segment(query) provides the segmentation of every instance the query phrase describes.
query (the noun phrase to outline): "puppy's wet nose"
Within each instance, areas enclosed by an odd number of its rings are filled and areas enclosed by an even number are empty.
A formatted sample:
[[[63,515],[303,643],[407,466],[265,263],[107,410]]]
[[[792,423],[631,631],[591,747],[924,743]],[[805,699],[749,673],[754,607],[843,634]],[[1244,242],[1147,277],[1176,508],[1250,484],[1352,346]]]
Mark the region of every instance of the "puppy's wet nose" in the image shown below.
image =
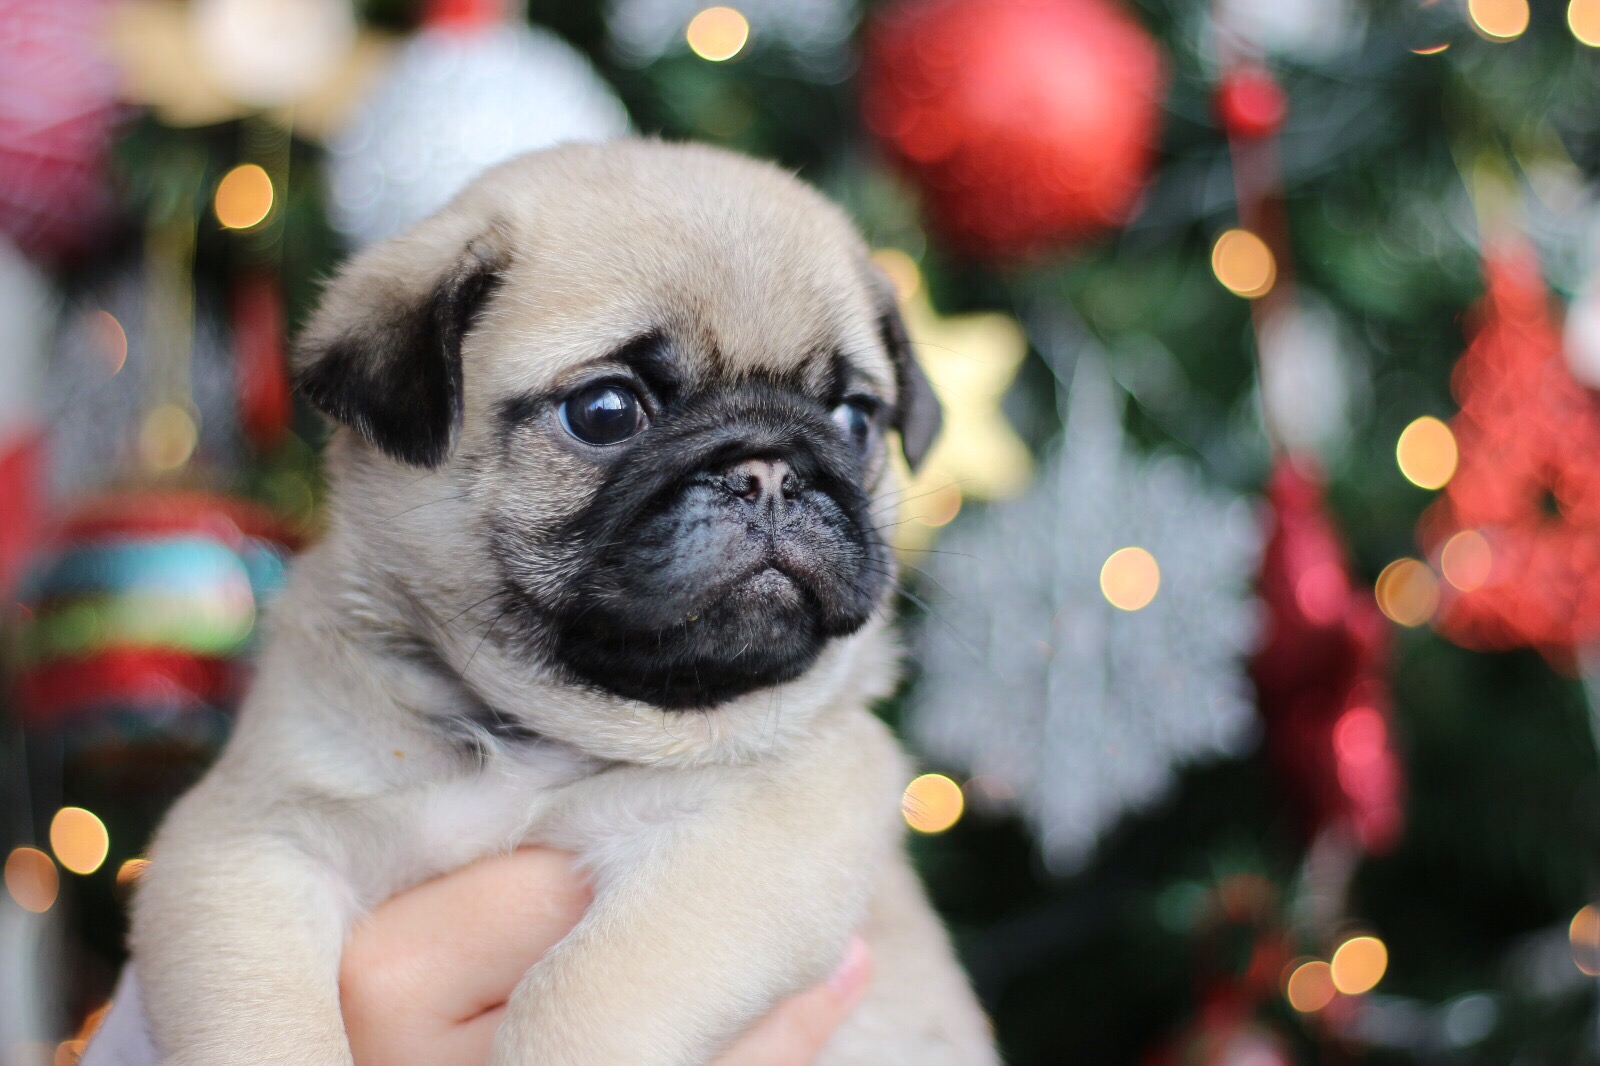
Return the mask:
[[[758,507],[774,505],[780,508],[797,496],[800,488],[798,477],[786,461],[773,459],[749,459],[730,466],[723,474],[723,484],[731,494]]]

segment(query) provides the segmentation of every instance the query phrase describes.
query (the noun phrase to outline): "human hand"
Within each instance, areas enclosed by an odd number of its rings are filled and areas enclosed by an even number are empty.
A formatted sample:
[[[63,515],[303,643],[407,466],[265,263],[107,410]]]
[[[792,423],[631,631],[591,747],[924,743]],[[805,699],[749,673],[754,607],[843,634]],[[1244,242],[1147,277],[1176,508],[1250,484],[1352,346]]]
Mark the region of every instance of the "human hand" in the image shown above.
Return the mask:
[[[473,1066],[486,1063],[508,997],[525,972],[572,928],[590,903],[590,891],[565,854],[539,847],[484,860],[409,890],[383,903],[354,931],[341,959],[340,994],[346,1029],[357,1066],[433,1066],[441,1061]],[[870,976],[870,960],[864,942],[854,937],[842,963],[828,981],[785,1000],[743,1034],[714,1061],[714,1066],[808,1066],[863,996]]]

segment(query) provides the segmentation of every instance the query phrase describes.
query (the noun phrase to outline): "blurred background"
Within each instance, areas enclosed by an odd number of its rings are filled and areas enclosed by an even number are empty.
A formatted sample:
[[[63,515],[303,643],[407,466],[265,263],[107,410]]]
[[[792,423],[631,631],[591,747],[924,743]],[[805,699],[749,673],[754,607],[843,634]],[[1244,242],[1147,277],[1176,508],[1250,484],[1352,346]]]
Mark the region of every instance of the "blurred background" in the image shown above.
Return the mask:
[[[900,541],[912,676],[883,711],[924,759],[903,803],[917,856],[1013,1064],[1600,1063],[1600,799],[1594,712],[1600,668],[1600,0],[739,0],[732,8],[679,0],[23,0],[0,1],[0,845],[0,1061],[71,1064],[97,1021],[121,961],[125,903],[153,824],[226,738],[261,611],[319,522],[321,423],[291,395],[284,348],[338,257],[416,222],[487,163],[559,141],[641,133],[706,141],[779,161],[848,207],[898,288],[913,339],[948,412],[944,438],[906,497]]]

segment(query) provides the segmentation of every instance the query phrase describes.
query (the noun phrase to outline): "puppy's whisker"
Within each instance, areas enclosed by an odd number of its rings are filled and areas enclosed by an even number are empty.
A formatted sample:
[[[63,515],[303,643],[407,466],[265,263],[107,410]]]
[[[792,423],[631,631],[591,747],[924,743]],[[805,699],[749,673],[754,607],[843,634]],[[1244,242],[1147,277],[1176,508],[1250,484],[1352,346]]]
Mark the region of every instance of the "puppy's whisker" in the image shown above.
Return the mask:
[[[951,479],[915,495],[898,501],[899,506],[951,488],[964,485],[974,480],[972,477],[957,479]],[[898,490],[875,497],[870,502],[875,504],[883,500],[891,498],[898,493],[908,491],[916,485],[907,485]]]
[[[470,669],[482,648],[500,622],[512,608],[513,604],[508,604],[495,617],[475,647],[472,654],[462,668],[462,674],[465,675]]]
[[[420,503],[377,521],[377,525],[383,525],[405,515],[424,508],[444,503],[460,501],[469,497],[471,493],[463,493],[458,495],[438,498]]]
[[[898,590],[900,595],[919,608],[928,616],[943,626],[957,642],[972,658],[976,664],[986,665],[983,654],[972,641],[955,628],[941,613],[915,594],[902,587]]]
[[[953,602],[956,598],[944,584],[925,570],[910,563],[901,563],[903,570],[910,570],[917,574],[920,580],[928,582],[935,586],[945,595],[950,597]]]
[[[445,621],[443,625],[446,629],[466,614],[474,610],[498,596],[503,594],[503,590],[497,590],[465,608]]]
[[[906,547],[899,547],[896,551],[905,552],[914,552],[918,553],[942,555],[962,558],[966,559],[977,560],[978,557],[969,553],[957,552],[946,550],[924,548]]]
[[[432,477],[436,476],[442,472],[438,469],[433,469],[412,480],[405,483],[402,487],[409,489]]]

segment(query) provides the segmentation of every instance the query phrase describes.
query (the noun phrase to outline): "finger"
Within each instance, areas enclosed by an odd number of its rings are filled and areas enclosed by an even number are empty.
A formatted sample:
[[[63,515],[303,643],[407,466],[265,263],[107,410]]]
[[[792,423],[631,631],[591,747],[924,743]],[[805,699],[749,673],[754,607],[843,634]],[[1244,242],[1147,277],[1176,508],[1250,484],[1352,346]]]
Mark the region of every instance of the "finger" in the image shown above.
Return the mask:
[[[360,1008],[380,1016],[454,1022],[472,1018],[503,1002],[528,968],[571,929],[589,903],[590,890],[564,853],[534,848],[486,859],[406,891],[379,906],[355,929],[343,955],[340,991]]]
[[[738,1039],[714,1061],[713,1066],[808,1066],[822,1050],[840,1024],[846,1020],[864,996],[871,977],[871,956],[864,941],[855,936],[848,945],[843,961],[826,982],[785,1000]]]
[[[441,1063],[448,1063],[452,1066],[477,1066],[488,1063],[494,1040],[505,1013],[505,1007],[501,1005],[486,1011],[474,1018],[451,1027],[441,1035],[429,1057],[417,1060],[416,1066],[437,1066]],[[391,1060],[373,1060],[372,1066],[398,1066]],[[357,1066],[367,1066],[359,1061]]]

